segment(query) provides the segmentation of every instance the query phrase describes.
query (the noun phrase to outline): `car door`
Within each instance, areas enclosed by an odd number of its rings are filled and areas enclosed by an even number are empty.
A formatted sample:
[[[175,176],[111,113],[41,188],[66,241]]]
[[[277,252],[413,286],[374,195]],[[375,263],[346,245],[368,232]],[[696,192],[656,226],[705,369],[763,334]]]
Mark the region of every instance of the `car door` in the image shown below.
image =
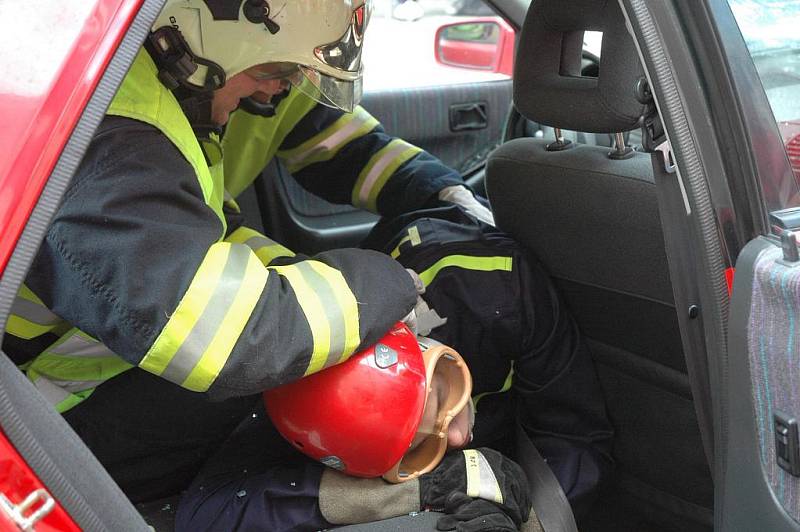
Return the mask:
[[[798,249],[792,231],[800,228],[797,218],[800,195],[797,156],[800,91],[800,1],[722,0],[648,2],[623,0],[648,72],[648,83],[659,106],[645,123],[645,143],[653,152],[654,167],[676,301],[695,403],[714,476],[714,530],[797,530],[800,525],[800,460],[798,456],[797,419],[800,413],[796,315],[798,310]]]
[[[764,90],[769,107],[759,113],[764,129],[770,132],[752,139],[767,171],[758,174],[756,181],[760,207],[769,220],[762,234],[748,242],[738,256],[732,298],[728,341],[729,351],[727,362],[722,368],[727,377],[719,391],[724,433],[721,440],[716,521],[719,530],[795,530],[800,528],[800,452],[798,448],[798,420],[800,416],[800,375],[797,357],[800,339],[796,324],[800,303],[800,263],[795,232],[800,230],[800,195],[797,190],[800,178],[800,37],[795,30],[800,24],[800,2],[761,2],[729,0],[730,8],[745,42],[760,85],[750,83],[753,91]]]
[[[363,107],[380,121],[388,133],[424,149],[460,172],[478,192],[482,191],[482,167],[489,152],[500,143],[511,102],[511,72],[515,30],[504,19],[497,15],[481,0],[383,0],[375,3],[364,47],[365,70]],[[248,223],[262,225],[268,235],[295,250],[311,253],[325,249],[357,245],[377,219],[376,215],[347,206],[331,204],[304,191],[281,164],[272,164],[254,186],[255,200],[246,193],[243,202],[261,210],[262,220],[252,219]]]
[[[0,161],[0,331],[5,331],[5,324],[19,288],[45,234],[50,221],[102,116],[161,8],[160,0],[98,0],[82,2],[42,1],[35,8],[15,2],[0,2],[0,69],[6,74],[0,84],[0,113],[10,125],[0,137],[4,157]],[[147,525],[102,466],[68,425],[4,352],[0,353],[0,530],[148,530]]]

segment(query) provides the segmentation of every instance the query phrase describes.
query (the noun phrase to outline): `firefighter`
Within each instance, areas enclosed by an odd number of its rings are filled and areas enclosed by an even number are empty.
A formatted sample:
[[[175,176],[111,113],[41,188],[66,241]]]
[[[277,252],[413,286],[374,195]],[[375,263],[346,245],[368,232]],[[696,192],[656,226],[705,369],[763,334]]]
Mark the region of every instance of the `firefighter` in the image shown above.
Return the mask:
[[[326,199],[390,215],[441,202],[459,202],[484,219],[492,215],[464,187],[459,175],[419,148],[387,135],[375,119],[357,105],[361,94],[361,47],[370,12],[366,0],[294,0],[276,5],[267,1],[168,0],[122,83],[73,178],[12,309],[2,346],[85,442],[133,501],[147,500],[178,492],[251,408],[256,394],[343,362],[360,349],[373,343],[413,309],[417,296],[410,275],[394,260],[375,251],[344,249],[304,258],[242,224],[234,199],[274,156],[280,158],[303,185]],[[244,100],[258,113],[234,109]]]
[[[436,525],[441,530],[515,530],[529,518],[531,499],[525,474],[517,464],[490,448],[445,452],[449,449],[461,449],[470,442],[474,415],[471,398],[472,378],[464,360],[453,349],[426,338],[418,338],[401,323],[374,345],[354,355],[345,363],[263,394],[269,420],[261,408],[246,419],[210,461],[183,496],[176,517],[176,531],[231,530],[316,530],[383,519],[426,509],[448,510]]]

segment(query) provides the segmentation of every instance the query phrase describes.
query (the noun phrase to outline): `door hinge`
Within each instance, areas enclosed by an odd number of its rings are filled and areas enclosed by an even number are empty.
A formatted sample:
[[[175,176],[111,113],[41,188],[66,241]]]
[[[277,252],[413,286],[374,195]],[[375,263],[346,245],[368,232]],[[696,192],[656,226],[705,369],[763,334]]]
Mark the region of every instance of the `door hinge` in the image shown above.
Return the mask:
[[[33,531],[36,524],[42,519],[50,513],[55,506],[55,501],[51,495],[44,489],[37,489],[29,494],[23,501],[18,504],[14,504],[8,499],[4,493],[0,493],[0,511],[13,522],[14,522],[21,531]]]

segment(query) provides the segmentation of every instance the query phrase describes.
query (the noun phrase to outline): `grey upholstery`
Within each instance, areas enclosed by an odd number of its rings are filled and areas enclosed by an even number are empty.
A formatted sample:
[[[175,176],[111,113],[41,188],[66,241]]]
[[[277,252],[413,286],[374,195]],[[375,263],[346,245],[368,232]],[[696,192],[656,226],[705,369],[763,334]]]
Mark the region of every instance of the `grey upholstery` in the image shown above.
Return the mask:
[[[576,144],[563,151],[547,151],[551,139],[520,138],[505,143],[490,156],[486,173],[487,189],[498,227],[509,232],[540,259],[554,279],[591,348],[615,430],[614,453],[618,471],[609,497],[642,516],[641,520],[669,521],[682,530],[703,529],[712,519],[713,488],[697,424],[680,337],[649,154],[637,153],[625,161],[608,158],[609,148]],[[633,90],[642,70],[616,1],[596,0],[534,0],[522,31],[515,73],[514,104],[530,120],[566,129],[604,133],[628,130],[636,125],[642,109]],[[573,76],[583,30],[603,30],[603,53],[597,81]],[[591,521],[579,524],[582,530],[591,529]]]
[[[599,133],[627,131],[636,127],[644,107],[633,97],[637,80],[643,76],[636,50],[627,32],[623,16],[616,1],[598,0],[571,0],[567,2],[534,1],[529,10],[521,33],[516,59],[514,78],[514,103],[519,112],[534,122],[570,130]],[[583,37],[586,30],[603,31],[603,37],[599,69],[600,75],[596,78],[581,76]]]

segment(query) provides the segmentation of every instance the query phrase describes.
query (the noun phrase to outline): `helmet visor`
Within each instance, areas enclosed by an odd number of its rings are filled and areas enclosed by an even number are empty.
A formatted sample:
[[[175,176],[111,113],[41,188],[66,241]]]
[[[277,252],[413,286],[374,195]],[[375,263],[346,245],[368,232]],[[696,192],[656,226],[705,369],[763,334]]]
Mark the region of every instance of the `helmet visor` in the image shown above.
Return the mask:
[[[426,368],[427,386],[427,397],[422,419],[408,451],[394,467],[383,476],[386,481],[397,483],[407,481],[432,470],[441,460],[447,450],[448,442],[448,432],[451,422],[467,408],[472,405],[470,399],[472,388],[471,376],[465,362],[457,352],[443,345],[429,347],[421,343]]]
[[[344,80],[333,77],[307,67],[299,66],[298,70],[303,74],[296,84],[295,78],[291,78],[293,85],[299,90],[316,101],[324,105],[342,110],[346,112],[352,112],[361,101],[362,93],[362,79],[360,74],[355,80]]]
[[[249,71],[250,76],[258,80],[283,79],[290,83],[293,87],[319,103],[348,112],[352,112],[361,100],[362,95],[361,72],[355,80],[349,81],[343,80],[326,75],[311,68],[291,63],[271,63],[257,66]]]

